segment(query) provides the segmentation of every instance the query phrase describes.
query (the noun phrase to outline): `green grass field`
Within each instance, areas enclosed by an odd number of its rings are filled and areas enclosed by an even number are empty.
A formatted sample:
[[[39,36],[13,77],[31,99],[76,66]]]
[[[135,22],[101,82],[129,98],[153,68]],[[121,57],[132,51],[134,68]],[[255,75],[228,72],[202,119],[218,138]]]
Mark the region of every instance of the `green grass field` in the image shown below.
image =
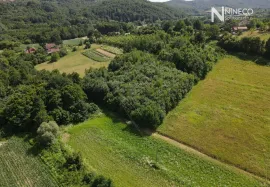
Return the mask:
[[[102,174],[112,179],[117,187],[125,187],[130,186],[134,187],[181,186],[241,186],[245,187],[252,186],[261,186],[262,184],[249,176],[237,173],[214,163],[202,159],[190,153],[188,153],[174,146],[153,137],[142,137],[132,133],[130,127],[121,122],[115,117],[111,118],[107,116],[103,115],[67,129],[67,131],[70,135],[67,143],[75,150],[81,152],[86,163],[89,168],[99,174]],[[157,163],[159,169],[154,168],[150,163]]]
[[[220,61],[209,74],[207,78],[194,87],[187,97],[172,111],[167,116],[158,131],[170,137],[193,147],[207,154],[229,163],[233,164],[261,176],[270,177],[270,81],[270,67],[257,65],[253,62],[240,60],[238,57],[227,57]]]
[[[123,50],[115,47],[103,45],[101,48],[104,50],[117,55],[122,54],[123,54]]]
[[[54,63],[43,63],[36,66],[37,71],[38,70],[42,70],[43,69],[51,71],[55,69],[57,69],[61,72],[69,73],[76,72],[80,74],[80,76],[84,76],[85,72],[85,70],[90,68],[90,67],[94,68],[107,67],[109,63],[109,61],[105,62],[97,62],[88,58],[81,53],[86,50],[83,49],[83,47],[81,47],[75,52],[69,52],[69,54],[58,61]],[[93,49],[100,48],[100,45],[92,44],[91,48]]]
[[[43,163],[39,157],[36,157],[30,154],[28,154],[28,150],[31,146],[26,142],[25,142],[20,138],[13,137],[5,142],[0,142],[0,186],[3,187],[45,187],[52,187],[57,186],[55,181],[50,174],[46,167]]]
[[[84,55],[90,59],[91,59],[98,62],[105,62],[110,60],[111,59],[106,56],[100,53],[94,49],[89,49],[91,50],[87,50],[82,53]]]
[[[247,32],[243,32],[239,37],[239,38],[248,37],[259,37],[263,40],[268,40],[270,37],[270,32],[264,32],[256,31],[250,32],[252,31],[245,31]]]
[[[83,38],[77,38],[68,40],[64,40],[63,43],[64,45],[77,46],[87,38],[85,37]]]

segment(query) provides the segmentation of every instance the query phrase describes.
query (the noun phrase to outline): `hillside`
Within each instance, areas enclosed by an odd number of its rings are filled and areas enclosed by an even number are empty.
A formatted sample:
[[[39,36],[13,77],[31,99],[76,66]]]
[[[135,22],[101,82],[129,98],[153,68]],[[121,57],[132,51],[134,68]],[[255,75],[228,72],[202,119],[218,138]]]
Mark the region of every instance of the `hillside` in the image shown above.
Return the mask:
[[[202,10],[206,10],[216,6],[224,6],[236,8],[270,8],[270,4],[268,0],[259,0],[255,1],[251,0],[209,0],[196,0],[192,1],[176,0],[172,0],[168,2],[165,3],[168,5],[173,6],[171,7],[190,8],[197,9],[197,11]]]
[[[159,20],[157,19],[164,20],[175,19],[180,17],[184,14],[180,12],[175,10],[164,4],[158,3],[153,3],[148,1],[142,0],[107,0],[103,1],[98,1],[92,8],[93,13],[98,17],[101,18],[127,22],[134,21],[154,21]]]
[[[270,122],[270,117],[269,113],[270,109],[270,78],[270,67],[261,66],[249,61],[245,61],[235,57],[229,57],[220,61],[206,79],[195,86],[188,96],[172,111],[167,116],[158,131],[178,141],[182,142],[214,157],[240,167],[256,174],[267,177],[270,171],[270,164],[269,152],[270,144],[269,140],[270,130],[269,126]]]

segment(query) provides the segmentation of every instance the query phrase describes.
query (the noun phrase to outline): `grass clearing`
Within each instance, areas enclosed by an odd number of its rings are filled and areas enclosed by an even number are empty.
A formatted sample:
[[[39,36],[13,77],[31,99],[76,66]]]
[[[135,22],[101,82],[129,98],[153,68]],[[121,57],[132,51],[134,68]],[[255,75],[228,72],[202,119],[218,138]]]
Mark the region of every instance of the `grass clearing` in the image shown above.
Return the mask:
[[[22,187],[31,186],[46,187],[50,186],[51,187],[58,186],[55,181],[51,175],[49,171],[39,157],[34,156],[28,153],[28,149],[31,147],[28,143],[23,141],[23,139],[15,137],[13,137],[5,142],[0,143],[0,187]]]
[[[249,176],[234,172],[223,167],[202,159],[190,153],[188,153],[174,146],[153,137],[141,137],[132,132],[131,128],[114,117],[110,117],[103,115],[87,121],[83,123],[69,128],[67,131],[70,135],[68,139],[68,144],[75,150],[81,152],[88,167],[97,172],[111,178],[114,182],[116,186],[120,187],[133,186],[131,187],[182,186],[241,186],[245,187],[252,186],[261,186],[262,184]],[[156,165],[160,169],[155,169]]]
[[[63,43],[65,45],[73,46],[77,46],[82,42],[84,42],[86,38],[84,37],[82,38],[77,38],[68,40],[64,40]]]
[[[239,37],[239,38],[248,37],[259,37],[263,40],[267,41],[270,37],[270,32],[253,31],[245,31],[247,32],[243,32]]]
[[[110,46],[103,45],[101,48],[106,51],[116,55],[123,54],[123,50],[122,49]]]
[[[172,111],[168,114],[163,123],[158,129],[158,131],[178,141],[191,146],[205,153],[228,163],[230,163],[261,176],[269,177],[270,171],[270,143],[269,139],[270,135],[270,67],[265,66],[261,66],[249,61],[243,61],[236,57],[229,56],[219,62],[209,74],[206,79],[200,82],[192,90],[184,100]]]
[[[37,49],[42,46],[38,45],[40,44],[21,44],[19,48],[22,50],[24,50],[28,47],[34,48]]]
[[[61,72],[70,73],[75,72],[79,73],[82,78],[85,74],[85,70],[90,68],[94,68],[107,67],[110,61],[98,62],[88,58],[81,53],[85,51],[83,47],[79,47],[77,51],[75,52],[69,52],[69,54],[58,61],[54,63],[48,63],[48,62],[37,65],[36,68],[38,70],[43,70],[43,69],[51,71],[55,69],[57,69]],[[100,45],[92,44],[90,48],[95,49],[100,48]]]

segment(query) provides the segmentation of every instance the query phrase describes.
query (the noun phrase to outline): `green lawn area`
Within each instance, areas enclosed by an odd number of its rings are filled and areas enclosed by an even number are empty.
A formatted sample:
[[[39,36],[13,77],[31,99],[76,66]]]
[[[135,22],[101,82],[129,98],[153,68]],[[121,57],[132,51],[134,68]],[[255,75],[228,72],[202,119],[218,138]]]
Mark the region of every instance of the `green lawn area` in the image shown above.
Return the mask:
[[[247,32],[243,32],[242,35],[238,36],[241,38],[246,37],[259,37],[263,40],[268,40],[270,37],[270,32],[264,32],[256,31],[250,32],[252,31],[245,31]]]
[[[131,128],[117,119],[119,118],[102,115],[81,124],[67,128],[67,131],[70,135],[67,143],[75,150],[81,152],[86,164],[89,168],[97,173],[111,178],[117,187],[125,187],[129,186],[136,187],[159,187],[186,186],[239,186],[248,187],[261,186],[262,184],[249,176],[235,172],[224,167],[198,157],[182,150],[161,140],[151,137],[142,137],[132,132]],[[159,169],[155,169],[150,163],[157,163]]]
[[[219,62],[209,74],[206,79],[200,82],[192,90],[184,100],[172,111],[168,114],[163,123],[158,129],[158,131],[176,140],[191,146],[207,154],[262,176],[269,176],[270,172],[270,75],[270,67],[265,66],[261,66],[249,61],[243,61],[236,57],[229,56]]]
[[[61,72],[69,73],[76,72],[80,74],[80,76],[84,76],[85,72],[85,70],[90,68],[90,67],[94,68],[107,67],[110,61],[102,62],[97,62],[88,58],[81,53],[86,50],[83,49],[83,47],[79,47],[79,49],[75,52],[69,52],[69,54],[61,59],[54,63],[48,63],[48,62],[37,65],[36,68],[37,70],[41,70],[43,69],[51,71],[55,69],[57,69]],[[91,47],[93,49],[100,48],[100,45],[94,44],[92,44]]]
[[[28,46],[33,48],[37,49],[41,46],[38,44],[21,44],[20,47],[21,50],[25,50]]]
[[[52,187],[57,186],[55,181],[48,170],[39,157],[34,156],[28,153],[28,150],[31,146],[26,142],[25,142],[20,138],[13,137],[5,142],[0,142],[0,187],[25,187],[29,186],[42,187]]]
[[[63,43],[64,45],[77,46],[87,38],[85,37],[81,38],[77,38],[68,40],[64,40]]]

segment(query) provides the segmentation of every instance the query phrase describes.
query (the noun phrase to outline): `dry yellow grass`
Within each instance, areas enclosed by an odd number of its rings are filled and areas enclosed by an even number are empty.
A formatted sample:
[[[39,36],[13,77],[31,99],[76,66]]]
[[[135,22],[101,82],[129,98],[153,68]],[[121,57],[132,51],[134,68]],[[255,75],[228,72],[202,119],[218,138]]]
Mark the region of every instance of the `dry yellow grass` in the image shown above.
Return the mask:
[[[259,37],[263,40],[268,40],[270,37],[270,32],[266,32],[254,31],[246,31],[248,32],[243,32],[242,35],[238,36],[241,38],[246,37]]]
[[[241,60],[235,57],[227,57],[219,62],[209,74],[205,80],[196,85],[187,97],[172,111],[168,115],[158,130],[158,131],[193,147],[207,154],[229,163],[233,164],[261,176],[270,177],[270,67],[262,66],[257,65],[251,62]]]
[[[84,51],[82,47],[81,47],[75,52],[69,52],[69,54],[58,61],[54,63],[43,63],[36,66],[36,69],[39,70],[43,70],[43,69],[51,71],[55,69],[57,69],[61,72],[69,73],[76,72],[80,74],[80,76],[84,76],[85,72],[85,70],[90,68],[90,67],[94,68],[107,67],[109,63],[108,61],[106,62],[97,62],[90,59],[83,55],[82,54],[83,50]],[[93,44],[92,47],[94,49],[100,48],[100,45]]]

